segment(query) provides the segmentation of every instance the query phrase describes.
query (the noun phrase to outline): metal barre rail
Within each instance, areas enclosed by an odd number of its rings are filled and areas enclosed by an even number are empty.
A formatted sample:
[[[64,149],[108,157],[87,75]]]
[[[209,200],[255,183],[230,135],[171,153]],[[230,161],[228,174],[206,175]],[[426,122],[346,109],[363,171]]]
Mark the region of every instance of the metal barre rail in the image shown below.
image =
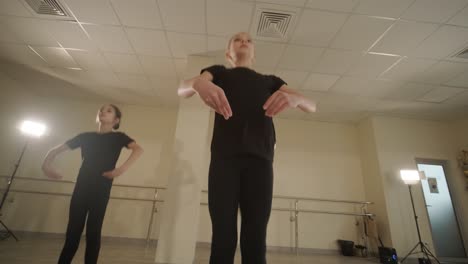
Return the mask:
[[[44,178],[24,177],[15,177],[15,179],[37,181],[49,182],[58,183],[68,183],[66,184],[76,183],[75,181],[65,180],[55,180]],[[153,187],[151,186],[135,185],[115,184],[113,184],[113,187],[125,187],[132,188],[151,189],[156,189],[165,190],[168,188],[164,187],[157,186]],[[7,178],[10,176],[0,175],[1,178]]]
[[[34,191],[17,189],[13,189],[9,191],[12,192],[17,193],[36,194],[48,195],[61,196],[65,196],[70,197],[73,195],[70,193],[50,192]],[[152,199],[136,198],[126,197],[110,196],[109,199],[120,200],[138,201],[151,202],[155,201],[158,202],[164,202],[164,200],[158,199]],[[1,192],[4,189],[0,189]]]
[[[295,209],[287,208],[272,208],[273,211],[280,211],[294,213],[294,215],[290,219],[291,222],[295,222],[295,251],[298,255],[298,246],[299,248],[298,235],[299,231],[298,220],[299,213],[312,213],[319,214],[342,215],[348,216],[371,217],[375,217],[375,215],[367,212],[367,208],[369,204],[373,204],[372,202],[362,201],[339,200],[335,199],[327,199],[304,197],[278,195],[274,195],[273,198],[282,199],[295,200]],[[299,209],[298,206],[299,201],[307,201],[330,202],[337,203],[356,204],[361,205],[361,213],[342,212],[318,210],[303,209]],[[166,187],[160,187],[156,186],[154,187],[134,185],[115,184],[112,186],[134,188],[150,189],[154,190],[154,199],[122,197],[111,196],[109,199],[134,201],[151,202],[153,203],[152,211],[148,228],[146,239],[149,243],[152,230],[154,215],[157,211],[156,204],[157,202],[161,203],[165,201],[157,198],[158,194],[158,190],[166,190]],[[68,193],[61,193],[34,191],[14,189],[10,192],[48,195],[65,196],[72,196]],[[26,177],[17,177],[16,179],[39,181],[44,181],[58,183],[76,183],[73,181],[55,180]],[[209,205],[205,202],[201,202],[200,205]],[[367,236],[365,240],[366,247],[368,245]],[[0,178],[4,178],[9,176],[0,175]],[[202,193],[207,193],[207,190],[202,190]]]
[[[278,195],[273,195],[273,198],[280,199],[296,200],[311,201],[325,202],[342,203],[357,204],[366,205],[373,204],[373,202],[363,201],[344,200],[332,199],[313,198],[309,197],[292,196]],[[207,193],[209,191],[205,190],[202,190],[203,193]]]
[[[329,211],[317,210],[301,209],[283,208],[278,208],[274,207],[270,210],[277,211],[294,212],[311,213],[326,214],[337,215],[356,216],[365,216],[372,217],[376,215],[369,213],[361,213],[341,212]],[[204,202],[199,203],[202,205],[208,205],[208,203]]]

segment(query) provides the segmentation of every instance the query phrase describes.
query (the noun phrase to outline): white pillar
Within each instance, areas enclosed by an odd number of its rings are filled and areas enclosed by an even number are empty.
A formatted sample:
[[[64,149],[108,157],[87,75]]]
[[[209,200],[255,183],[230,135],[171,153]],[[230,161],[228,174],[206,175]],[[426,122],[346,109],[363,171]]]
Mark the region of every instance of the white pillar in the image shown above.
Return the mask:
[[[169,176],[167,189],[164,194],[165,201],[161,213],[161,222],[155,261],[157,263],[192,264],[194,260],[195,248],[197,240],[202,180],[206,179],[206,172],[207,152],[209,122],[210,114],[209,110],[196,95],[190,99],[181,99],[179,107],[173,150],[174,154],[173,167]],[[198,74],[201,68],[212,64],[212,59],[204,57],[189,57],[187,72],[188,77],[192,77]]]

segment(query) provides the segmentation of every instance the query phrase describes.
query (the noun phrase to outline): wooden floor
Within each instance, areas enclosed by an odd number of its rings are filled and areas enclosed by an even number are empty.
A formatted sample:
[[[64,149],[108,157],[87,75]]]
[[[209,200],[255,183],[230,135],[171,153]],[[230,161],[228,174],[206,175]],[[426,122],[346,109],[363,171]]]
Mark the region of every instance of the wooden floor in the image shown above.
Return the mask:
[[[63,237],[30,236],[25,236],[18,242],[11,238],[0,241],[0,264],[46,264],[57,263],[57,258],[63,244]],[[129,243],[128,240],[103,239],[100,256],[99,263],[120,264],[143,264],[154,263],[156,247],[147,245],[140,241],[133,241]],[[269,252],[267,257],[269,264],[288,264],[292,263],[299,264],[361,264],[378,263],[375,259],[371,260],[354,257],[353,258],[331,255],[306,255],[296,256],[292,253]],[[201,247],[196,250],[195,264],[201,264],[208,263],[210,250],[206,247]],[[84,263],[83,259],[85,244],[83,240],[76,255],[73,263]],[[240,257],[237,253],[235,263],[240,264]]]

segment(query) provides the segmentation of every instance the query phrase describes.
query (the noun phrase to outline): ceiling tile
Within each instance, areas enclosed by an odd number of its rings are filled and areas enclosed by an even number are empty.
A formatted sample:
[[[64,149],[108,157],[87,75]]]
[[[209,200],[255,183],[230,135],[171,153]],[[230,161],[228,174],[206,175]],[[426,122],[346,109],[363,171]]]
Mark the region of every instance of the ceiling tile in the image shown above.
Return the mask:
[[[468,27],[468,6],[466,6],[466,7],[451,19],[450,20],[448,23],[454,25],[456,25]]]
[[[396,62],[398,61],[399,57],[373,54],[365,54],[354,64],[346,74],[346,75],[361,76],[371,78],[375,78],[377,77],[389,68]]]
[[[349,12],[353,10],[353,9],[359,1],[360,0],[309,0],[306,5],[307,7],[312,8],[328,10],[334,11],[345,12]]]
[[[78,64],[80,68],[82,68],[86,70],[111,70],[110,66],[106,61],[104,57],[99,53],[97,52],[93,52],[77,50],[68,50],[68,52],[74,59]]]
[[[347,72],[350,68],[353,65],[361,58],[362,54],[361,52],[332,49],[327,49],[322,56],[317,64],[313,69],[315,72],[333,74],[343,74]]]
[[[331,47],[351,50],[364,51],[368,50],[389,27],[394,21],[392,20],[366,16],[358,15],[352,15],[342,28],[337,35],[332,43]]]
[[[2,17],[0,17],[0,32],[1,30],[2,34],[0,34],[0,42],[13,43],[24,44],[24,42],[13,32],[15,31],[10,30],[6,24],[4,24],[6,18]]]
[[[405,11],[414,0],[360,0],[359,5],[355,8],[354,12],[367,15],[376,16],[396,18],[399,18],[401,14]]]
[[[337,82],[340,77],[339,75],[322,74],[316,73],[311,73],[302,87],[302,90],[319,91],[327,91]]]
[[[44,67],[48,64],[42,59],[27,46],[25,45],[12,44],[0,43],[0,58],[13,62],[30,66],[40,66]]]
[[[4,15],[21,16],[31,16],[30,12],[27,9],[19,0],[0,0],[0,6],[1,6],[0,10],[0,14]]]
[[[161,20],[159,13],[158,7],[155,0],[111,0],[111,3],[115,10],[120,20],[123,25],[136,27],[156,29],[161,29],[163,28]]]
[[[187,33],[206,34],[205,11],[205,0],[159,0],[158,3],[161,10],[162,20],[163,20],[165,29],[169,31],[185,32]]]
[[[188,59],[174,59],[174,63],[175,63],[176,70],[178,77],[182,79],[194,77],[192,76],[186,76],[187,60]]]
[[[139,54],[144,54],[158,56],[171,56],[165,33],[162,31],[142,29],[132,28],[127,28],[126,30],[129,39],[135,50]]]
[[[454,105],[461,105],[468,106],[468,90],[466,90],[461,93],[457,94],[457,95],[450,98],[443,102],[443,104]]]
[[[208,36],[208,52],[215,51],[225,52],[227,48],[228,38],[226,37],[222,37]]]
[[[406,117],[421,118],[429,118],[434,119],[436,115],[437,115],[441,114],[439,112],[438,114],[436,109],[440,108],[440,104],[431,103],[425,102],[407,102],[399,105],[399,107],[393,110],[392,109],[392,113],[403,115]]]
[[[138,93],[150,93],[153,89],[151,84],[147,76],[143,75],[139,75],[123,73],[117,73],[116,75],[119,81],[120,81],[119,86],[121,88],[129,90]]]
[[[124,31],[121,27],[108,26],[94,25],[84,25],[85,29],[89,34],[92,40],[96,42],[100,50],[107,52],[134,53]]]
[[[173,59],[169,58],[149,56],[147,55],[145,56],[139,55],[139,59],[142,65],[144,72],[149,75],[173,76],[176,76],[176,71]]]
[[[468,39],[468,28],[459,27],[455,26],[443,26],[439,29],[428,38],[424,41],[413,51],[412,55],[414,56],[428,58],[434,58],[441,59],[451,55],[457,52],[465,46]]]
[[[457,63],[445,61],[440,61],[430,67],[422,73],[418,74],[414,80],[419,82],[435,84],[441,84],[445,83],[449,81],[460,74],[465,71],[468,72],[468,63]]]
[[[107,25],[120,25],[117,16],[114,11],[108,0],[63,0],[68,6],[79,21],[82,22],[93,23]]]
[[[120,83],[120,81],[117,77],[115,73],[111,71],[87,71],[86,73],[87,75],[91,85],[95,83],[99,86],[98,87],[102,86],[107,87],[118,87]]]
[[[19,38],[23,40],[26,44],[33,45],[37,45],[53,47],[59,47],[57,42],[47,30],[47,28],[45,25],[44,20],[29,18],[12,17],[8,17],[3,21],[5,26]]]
[[[188,34],[184,33],[167,32],[167,35],[170,48],[174,57],[179,58],[184,58],[190,55],[204,53],[207,51],[207,39],[205,35]]]
[[[251,22],[253,9],[254,5],[252,3],[236,1],[218,0],[207,0],[207,26],[208,34],[222,36],[230,36],[241,31],[247,31]]]
[[[261,2],[272,3],[272,4],[285,5],[293,6],[298,7],[302,7],[306,4],[307,0],[261,0]]]
[[[466,91],[467,90],[462,88],[446,87],[441,86],[432,90],[423,96],[417,99],[419,101],[435,103],[439,103],[444,101],[450,98],[451,97]]]
[[[405,11],[401,18],[420,21],[440,23],[446,22],[460,10],[468,3],[466,0],[449,0],[451,1],[443,0],[417,0]]]
[[[408,21],[397,21],[378,43],[371,49],[375,52],[403,55],[410,55],[410,52],[414,50],[422,41],[426,39],[429,35],[437,30],[438,26],[437,24],[423,23]]]
[[[447,82],[446,81],[446,85],[460,87],[468,87],[468,71],[465,71],[463,72],[451,80]]]
[[[310,45],[318,47],[324,47],[328,46],[330,42],[349,16],[346,14],[309,10],[305,9],[302,14],[292,37],[292,43]]]
[[[280,61],[278,66],[283,69],[299,70],[303,70],[308,71],[312,69],[315,66],[324,50],[323,48],[316,48],[304,46],[292,45],[288,45]]]
[[[66,50],[61,48],[39,47],[33,47],[34,50],[43,58],[44,58],[49,65],[54,67],[73,68],[77,68],[78,66],[71,56],[68,54]]]
[[[177,105],[180,99],[177,94],[178,81],[176,77],[158,76],[152,75],[149,76],[152,87],[156,92],[157,96],[161,98],[162,103],[165,105]]]
[[[265,67],[275,67],[279,62],[281,58],[281,55],[285,47],[285,45],[284,44],[264,42],[260,41],[256,41],[258,42],[255,42],[255,60],[254,64],[258,66]]]
[[[296,89],[300,89],[304,83],[309,73],[304,71],[294,71],[278,69],[275,73],[275,75],[279,77],[285,81],[290,88]]]
[[[407,83],[392,91],[385,96],[385,99],[395,100],[402,101],[411,101],[415,100],[420,97],[437,87],[432,85],[413,83]]]
[[[104,55],[107,61],[110,65],[113,70],[118,73],[143,74],[143,70],[139,63],[138,58],[134,55],[127,54],[105,53]]]
[[[381,80],[360,78],[345,76],[338,80],[334,86],[330,90],[330,92],[335,93],[349,95],[353,95],[366,97],[381,98],[385,97],[388,94],[395,90],[403,84],[396,82]]]
[[[395,80],[402,81],[411,81],[416,79],[421,74],[431,66],[435,64],[438,61],[426,59],[408,58],[404,58],[398,61],[398,63],[394,65],[391,69],[384,73],[381,77],[385,79]]]
[[[89,39],[85,32],[79,25],[79,24],[74,22],[60,21],[55,21],[52,20],[48,21],[44,21],[45,26],[46,26],[48,31],[64,48],[68,48],[90,50],[97,50],[97,47],[95,43]]]

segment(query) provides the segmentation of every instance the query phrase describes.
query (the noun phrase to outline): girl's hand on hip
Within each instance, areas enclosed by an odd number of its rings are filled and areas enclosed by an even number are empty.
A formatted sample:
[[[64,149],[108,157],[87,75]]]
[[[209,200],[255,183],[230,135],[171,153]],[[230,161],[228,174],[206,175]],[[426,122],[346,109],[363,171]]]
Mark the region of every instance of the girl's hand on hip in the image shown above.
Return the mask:
[[[104,172],[102,176],[103,176],[109,179],[113,179],[119,176],[124,172],[123,170],[119,168],[115,168],[115,169],[110,171]]]
[[[55,179],[58,180],[63,178],[63,176],[57,172],[53,170],[45,170],[44,172],[47,177],[51,179]]]

